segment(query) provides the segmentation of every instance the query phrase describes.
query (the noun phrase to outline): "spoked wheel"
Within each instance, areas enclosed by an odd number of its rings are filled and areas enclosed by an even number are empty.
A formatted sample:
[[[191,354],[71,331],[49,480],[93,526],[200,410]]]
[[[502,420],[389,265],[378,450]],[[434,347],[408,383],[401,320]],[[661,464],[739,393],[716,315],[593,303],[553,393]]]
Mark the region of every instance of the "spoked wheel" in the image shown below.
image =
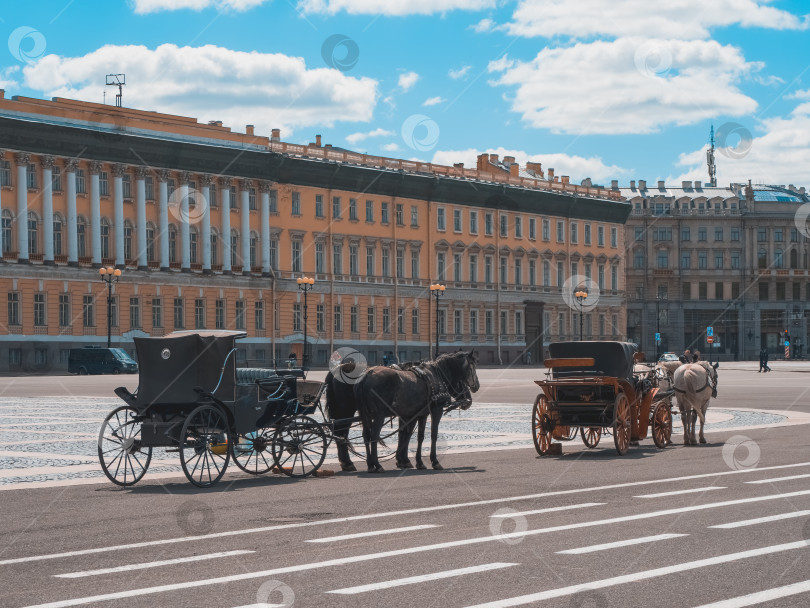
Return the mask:
[[[378,443],[378,459],[380,462],[392,459],[396,454],[398,436],[397,438],[398,429],[389,430],[387,424],[380,433],[381,439]],[[366,459],[366,450],[362,432],[362,423],[354,423],[349,430],[348,443],[350,452],[359,458]]]
[[[602,433],[602,429],[599,427],[580,427],[580,435],[585,446],[592,449],[598,445],[600,441]]]
[[[537,453],[542,456],[548,453],[552,440],[552,434],[556,425],[555,421],[552,416],[547,399],[543,395],[539,395],[534,405],[532,417],[532,430],[534,443]]]
[[[271,449],[273,434],[273,429],[260,429],[254,432],[239,437],[231,443],[231,453],[234,463],[244,472],[255,475],[266,473],[271,470],[274,461]]]
[[[672,414],[668,403],[662,402],[657,405],[653,412],[652,429],[652,435],[655,445],[660,449],[662,449],[673,442],[671,440],[673,423]]]
[[[180,437],[180,457],[183,470],[188,480],[198,487],[211,487],[221,479],[227,468],[231,454],[229,447],[228,426],[226,416],[220,409],[212,405],[202,405],[193,410],[184,422]]]
[[[628,398],[624,393],[619,393],[616,399],[614,407],[614,420],[613,427],[614,443],[618,453],[625,456],[629,448],[631,436],[631,410]]]
[[[275,432],[272,444],[272,452],[275,463],[281,472],[291,477],[304,477],[312,474],[319,469],[326,455],[328,441],[321,425],[311,417],[303,415],[297,415],[284,420]]]
[[[141,436],[142,422],[136,419],[137,414],[136,410],[129,406],[120,406],[112,411],[104,420],[98,438],[98,456],[103,471],[110,481],[121,486],[128,486],[133,485],[141,479],[147,470],[151,460],[152,448],[143,446]]]
[[[579,431],[579,427],[573,426],[569,426],[567,427],[563,427],[563,431],[568,431],[562,435],[561,439],[568,441],[575,439]]]

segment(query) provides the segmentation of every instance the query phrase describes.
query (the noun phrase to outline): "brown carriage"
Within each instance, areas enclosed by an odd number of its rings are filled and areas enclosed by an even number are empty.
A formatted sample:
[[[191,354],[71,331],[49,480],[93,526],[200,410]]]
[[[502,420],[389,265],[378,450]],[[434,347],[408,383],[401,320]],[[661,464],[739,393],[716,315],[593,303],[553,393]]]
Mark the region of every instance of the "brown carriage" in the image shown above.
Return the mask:
[[[536,399],[532,415],[532,428],[535,447],[540,456],[548,454],[554,440],[574,439],[578,429],[584,443],[589,448],[597,447],[603,433],[613,435],[615,447],[620,455],[626,454],[631,444],[646,438],[650,427],[655,445],[661,449],[671,442],[672,416],[669,399],[655,399],[658,392],[658,376],[653,368],[642,368],[637,371],[634,364],[644,358],[631,343],[603,341],[554,342],[549,346],[550,358],[544,362],[549,371],[549,379],[536,381],[543,391]]]

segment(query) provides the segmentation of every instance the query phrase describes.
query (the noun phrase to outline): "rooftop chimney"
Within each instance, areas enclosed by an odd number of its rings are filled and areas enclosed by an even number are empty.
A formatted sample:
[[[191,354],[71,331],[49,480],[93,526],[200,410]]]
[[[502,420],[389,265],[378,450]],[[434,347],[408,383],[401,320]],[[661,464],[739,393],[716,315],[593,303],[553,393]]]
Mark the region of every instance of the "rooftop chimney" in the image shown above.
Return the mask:
[[[531,173],[533,173],[536,177],[541,178],[543,177],[542,167],[541,163],[535,162],[526,162],[526,170]]]
[[[316,137],[316,142],[315,142],[317,147],[321,147],[322,145],[322,136],[319,134],[317,134]]]
[[[0,99],[4,99],[5,97],[5,91],[4,89],[0,89]]]
[[[281,141],[280,129],[278,128],[273,128],[271,132],[271,142],[278,143]]]
[[[490,154],[489,156],[489,160],[492,164],[496,164],[500,161],[499,160],[498,154]]]
[[[646,180],[639,180],[638,182],[639,186],[639,190],[646,190],[647,188],[646,184]]]
[[[695,180],[694,185],[696,190],[701,190],[702,188],[702,183],[703,182]]]
[[[682,189],[686,191],[686,190],[690,190],[692,186],[692,182],[687,180],[688,181],[682,181]]]
[[[592,180],[589,176],[581,181],[581,185],[589,188],[593,187]]]
[[[569,184],[570,181],[569,176],[561,176],[561,180],[563,184]]]
[[[222,126],[222,121],[219,121],[213,120],[208,122],[208,125],[220,127]]]
[[[490,172],[489,163],[489,158],[488,154],[481,154],[477,156],[477,171],[482,172]]]
[[[554,181],[554,168],[549,168],[548,171],[548,180],[550,181]]]
[[[630,180],[630,188],[631,190],[635,190],[636,189],[636,185],[635,180]]]
[[[660,191],[664,191],[666,190],[665,181],[663,180],[659,180],[658,183],[658,188]]]
[[[617,179],[613,179],[615,180],[611,180],[611,189],[616,190],[620,189],[619,188],[619,184]]]
[[[254,125],[246,125],[246,132],[245,130],[246,135],[250,136],[254,136]]]
[[[454,168],[460,169],[464,169],[464,164],[463,162],[461,163],[454,163]]]
[[[515,157],[513,156],[504,156],[503,162],[506,164],[510,165],[515,163]]]
[[[519,175],[519,164],[515,163],[512,163],[509,168],[510,172],[510,175],[513,176],[518,177]]]

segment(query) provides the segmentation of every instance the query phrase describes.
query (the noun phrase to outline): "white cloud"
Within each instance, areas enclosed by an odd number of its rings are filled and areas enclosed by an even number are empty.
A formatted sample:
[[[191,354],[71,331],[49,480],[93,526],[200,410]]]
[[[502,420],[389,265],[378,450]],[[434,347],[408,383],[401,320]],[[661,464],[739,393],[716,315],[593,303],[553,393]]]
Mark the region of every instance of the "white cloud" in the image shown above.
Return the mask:
[[[708,38],[710,28],[736,25],[782,30],[806,29],[810,24],[807,16],[800,17],[768,5],[771,0],[669,0],[665,2],[651,2],[647,0],[624,0],[617,2],[606,2],[602,0],[519,0],[511,21],[507,25],[507,31],[513,35],[532,37],[536,36],[551,37],[561,35],[582,38],[597,36],[623,37],[630,36],[687,39]]]
[[[466,65],[456,70],[452,69],[449,70],[448,75],[451,79],[460,79],[465,77],[471,68],[471,65]]]
[[[798,90],[785,96],[785,99],[795,99],[806,100],[810,99],[810,89],[805,90]]]
[[[492,154],[498,154],[501,159],[505,156],[513,156],[520,165],[524,168],[527,161],[542,163],[543,172],[547,175],[547,168],[555,168],[555,175],[569,175],[573,183],[579,183],[583,178],[590,177],[596,182],[602,182],[606,183],[611,179],[618,179],[624,176],[630,176],[631,171],[616,165],[606,165],[600,157],[584,157],[562,153],[540,154],[530,154],[524,151],[510,150],[501,147],[488,149],[483,151],[474,149],[458,150],[442,150],[435,153],[431,162],[435,164],[452,165],[456,163],[463,162],[467,168],[476,168],[478,155],[483,153]]]
[[[123,104],[131,107],[196,117],[203,121],[222,120],[225,125],[241,132],[245,124],[255,124],[257,133],[269,134],[271,126],[288,130],[296,127],[320,125],[330,126],[339,121],[370,121],[378,96],[378,82],[372,79],[350,77],[337,70],[324,68],[308,69],[303,59],[279,54],[235,51],[211,45],[200,47],[180,47],[166,43],[153,50],[142,46],[106,46],[81,57],[44,56],[38,63],[23,68],[25,86],[43,92],[46,97],[59,96],[89,101],[100,101],[99,74],[110,72],[109,65],[128,75]]]
[[[20,86],[17,80],[20,74],[20,66],[12,66],[0,70],[0,89],[9,90],[16,89]]]
[[[393,136],[397,133],[393,131],[378,128],[369,132],[359,132],[348,135],[345,139],[351,144],[355,144],[366,139],[376,137],[384,137]]]
[[[493,84],[515,88],[510,109],[521,114],[524,121],[533,127],[550,129],[554,132],[599,134],[651,133],[669,125],[685,125],[719,116],[738,116],[750,113],[757,107],[756,101],[742,93],[736,86],[737,82],[760,69],[760,64],[746,62],[739,49],[712,41],[665,41],[636,38],[621,38],[614,41],[599,41],[558,48],[543,48],[531,62],[513,61],[505,57],[491,63],[488,70],[501,75]]]
[[[339,12],[344,11],[350,14],[359,14],[393,16],[417,15],[429,15],[456,10],[468,10],[473,11],[494,8],[496,4],[496,0],[411,0],[403,1],[381,0],[299,0],[297,8],[304,13],[315,13],[333,15]]]
[[[219,10],[231,10],[239,12],[245,12],[269,0],[133,0],[135,14],[145,14],[162,11],[185,10],[183,9],[199,11],[209,8],[215,8]]]
[[[398,81],[398,86],[405,91],[406,91],[413,87],[419,79],[421,77],[415,72],[411,71],[400,75]]]
[[[484,33],[489,32],[495,30],[496,24],[492,19],[488,18],[484,18],[469,28],[470,29],[477,33]]]
[[[431,97],[425,100],[422,105],[425,106],[432,106],[437,105],[446,101],[445,99],[440,96],[434,96],[436,97]]]
[[[731,149],[718,149],[716,153],[718,184],[745,183],[750,179],[755,183],[810,185],[807,169],[810,164],[810,148],[807,144],[810,139],[810,103],[801,103],[788,116],[764,119],[750,132],[750,137],[731,137],[724,143]],[[670,183],[679,183],[683,180],[707,180],[705,146],[700,149],[681,155],[677,165],[685,168],[683,173],[670,179]],[[723,146],[724,142],[720,141],[717,146]]]
[[[398,144],[392,142],[392,143],[383,144],[382,149],[389,152],[395,152],[399,150],[400,150],[400,148]]]

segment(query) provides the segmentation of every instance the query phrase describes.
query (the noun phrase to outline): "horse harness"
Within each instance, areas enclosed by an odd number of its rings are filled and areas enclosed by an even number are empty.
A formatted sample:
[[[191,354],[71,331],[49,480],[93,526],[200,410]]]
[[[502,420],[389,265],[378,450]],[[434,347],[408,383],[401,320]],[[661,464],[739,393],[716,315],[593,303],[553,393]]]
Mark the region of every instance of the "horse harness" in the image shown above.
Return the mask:
[[[712,398],[717,398],[717,387],[712,385],[710,381],[711,375],[707,370],[706,372],[706,384],[702,387],[700,389],[696,389],[695,393],[699,393],[708,388],[711,388],[712,392]],[[685,394],[687,390],[680,389],[675,386],[673,381],[672,389],[676,392]]]
[[[444,375],[440,373],[435,374],[421,366],[414,366],[409,371],[414,372],[415,376],[427,384],[429,396],[425,409],[430,409],[434,404],[443,407],[448,406],[452,400],[447,384],[443,378],[438,378],[437,375]]]

